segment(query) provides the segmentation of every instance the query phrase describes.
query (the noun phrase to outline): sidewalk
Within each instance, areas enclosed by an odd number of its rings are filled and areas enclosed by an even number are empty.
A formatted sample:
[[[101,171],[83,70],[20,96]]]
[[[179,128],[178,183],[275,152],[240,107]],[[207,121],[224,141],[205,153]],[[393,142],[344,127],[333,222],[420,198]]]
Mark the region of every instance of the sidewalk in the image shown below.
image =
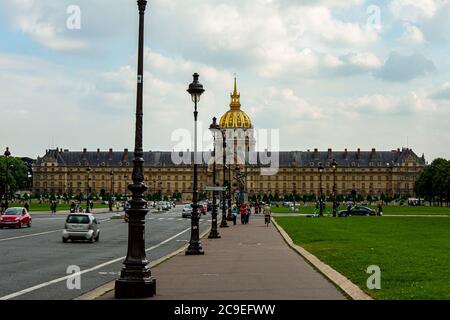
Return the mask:
[[[220,229],[222,238],[212,240],[205,238],[201,240],[205,252],[205,256],[185,256],[184,251],[152,269],[152,274],[157,278],[157,295],[149,299],[154,300],[240,300],[248,299],[263,300],[345,299],[344,295],[319,273],[315,270],[298,254],[289,247],[272,224],[267,228],[262,217],[253,217],[248,225],[232,225],[228,228]],[[114,291],[110,291],[97,299],[114,299]]]

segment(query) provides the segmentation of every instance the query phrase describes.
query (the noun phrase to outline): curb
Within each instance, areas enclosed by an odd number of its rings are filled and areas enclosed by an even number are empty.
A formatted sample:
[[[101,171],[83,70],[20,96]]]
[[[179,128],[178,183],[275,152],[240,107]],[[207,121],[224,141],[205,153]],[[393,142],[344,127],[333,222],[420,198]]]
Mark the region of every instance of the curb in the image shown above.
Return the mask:
[[[115,281],[111,281],[78,297],[72,300],[94,300],[106,294],[114,289],[115,285]],[[156,260],[149,263],[149,268],[153,268],[166,261],[179,254],[185,250],[190,245],[187,243],[178,249]],[[200,235],[200,239],[204,238],[209,233],[211,228],[209,228]]]
[[[347,278],[317,258],[317,257],[310,253],[302,247],[295,244],[291,238],[282,227],[278,225],[274,218],[271,218],[272,222],[287,244],[300,255],[315,267],[315,268],[343,291],[354,300],[375,300],[361,289]]]

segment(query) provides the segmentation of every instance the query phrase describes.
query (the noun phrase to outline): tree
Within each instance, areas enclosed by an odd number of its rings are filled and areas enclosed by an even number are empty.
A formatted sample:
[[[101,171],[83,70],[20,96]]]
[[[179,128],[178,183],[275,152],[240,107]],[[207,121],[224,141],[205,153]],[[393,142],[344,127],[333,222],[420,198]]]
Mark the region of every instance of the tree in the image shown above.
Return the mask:
[[[8,190],[10,195],[19,190],[23,190],[27,189],[29,185],[28,178],[28,168],[25,162],[24,162],[19,158],[9,157],[7,160],[5,156],[0,156],[0,189],[1,195],[5,194],[7,184],[9,186]],[[7,174],[7,166],[9,166],[8,175]]]
[[[434,160],[431,164],[426,166],[419,177],[416,179],[414,191],[420,197],[424,197],[431,205],[433,201],[437,200],[440,206],[445,202],[449,205],[450,195],[450,160],[447,160],[440,158]]]

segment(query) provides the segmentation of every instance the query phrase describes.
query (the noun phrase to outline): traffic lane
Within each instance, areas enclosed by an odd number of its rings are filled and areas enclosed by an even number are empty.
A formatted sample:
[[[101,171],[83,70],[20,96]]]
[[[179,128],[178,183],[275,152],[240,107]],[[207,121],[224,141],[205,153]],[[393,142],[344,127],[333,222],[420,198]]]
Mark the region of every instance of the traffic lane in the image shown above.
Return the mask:
[[[39,246],[30,245],[30,241],[23,239],[17,241],[14,246],[14,250],[2,248],[0,252],[4,258],[0,263],[2,274],[0,281],[0,297],[43,283],[62,277],[67,276],[67,266],[76,265],[85,270],[114,259],[122,257],[126,254],[127,242],[127,224],[120,220],[113,220],[100,225],[101,231],[100,242],[95,244],[85,243],[72,243],[62,244],[60,235],[45,235],[39,238]],[[36,291],[17,297],[19,299],[27,298],[32,299],[71,299],[102,284],[105,277],[96,275],[92,278],[93,273],[88,276],[82,275],[86,280],[81,292],[67,290],[65,283],[61,283],[60,289],[53,290],[54,285],[45,287]],[[189,227],[189,220],[178,221],[158,220],[147,224],[146,233],[146,247],[152,247],[183,230]],[[153,260],[170,252],[184,244],[175,240],[165,245],[161,248],[155,249],[156,255],[154,258],[150,253],[150,259]],[[115,270],[120,270],[122,266],[122,259],[115,264]],[[98,270],[98,272],[111,272],[110,265],[104,270]],[[112,279],[106,277],[106,281]]]
[[[40,289],[16,298],[14,299],[29,300],[52,299],[63,300],[74,299],[109,282],[116,280],[120,275],[120,271],[123,267],[123,258],[121,260],[90,272],[82,274],[80,280],[81,286],[80,290],[75,289],[73,290],[68,289],[67,284],[67,280],[54,284],[47,288]],[[147,258],[150,262],[156,260],[176,250],[177,250],[188,242],[190,237],[190,229],[188,225],[178,233],[182,233],[165,244],[153,249],[147,246]],[[200,229],[203,233],[209,226],[206,221],[200,223]],[[126,252],[126,248],[122,248],[125,250],[122,253],[124,258]]]
[[[63,215],[53,216],[50,215],[40,216],[32,216],[32,224],[31,228],[24,227],[19,229],[17,228],[6,228],[0,229],[0,243],[8,241],[17,240],[17,238],[25,237],[30,237],[39,236],[43,233],[57,233],[63,229],[67,214]],[[113,216],[113,214],[109,213],[103,214],[95,214],[98,220],[102,221],[109,218]]]

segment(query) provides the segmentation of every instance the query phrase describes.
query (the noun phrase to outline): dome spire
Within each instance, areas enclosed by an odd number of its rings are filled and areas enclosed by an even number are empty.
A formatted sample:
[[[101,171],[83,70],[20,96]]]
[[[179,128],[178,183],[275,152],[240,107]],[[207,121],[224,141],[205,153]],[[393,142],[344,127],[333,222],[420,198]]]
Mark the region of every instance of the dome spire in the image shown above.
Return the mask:
[[[237,88],[237,80],[235,76],[234,81],[234,91],[231,95],[231,101],[230,106],[232,110],[239,110],[241,106],[240,101],[240,93],[238,93]]]

